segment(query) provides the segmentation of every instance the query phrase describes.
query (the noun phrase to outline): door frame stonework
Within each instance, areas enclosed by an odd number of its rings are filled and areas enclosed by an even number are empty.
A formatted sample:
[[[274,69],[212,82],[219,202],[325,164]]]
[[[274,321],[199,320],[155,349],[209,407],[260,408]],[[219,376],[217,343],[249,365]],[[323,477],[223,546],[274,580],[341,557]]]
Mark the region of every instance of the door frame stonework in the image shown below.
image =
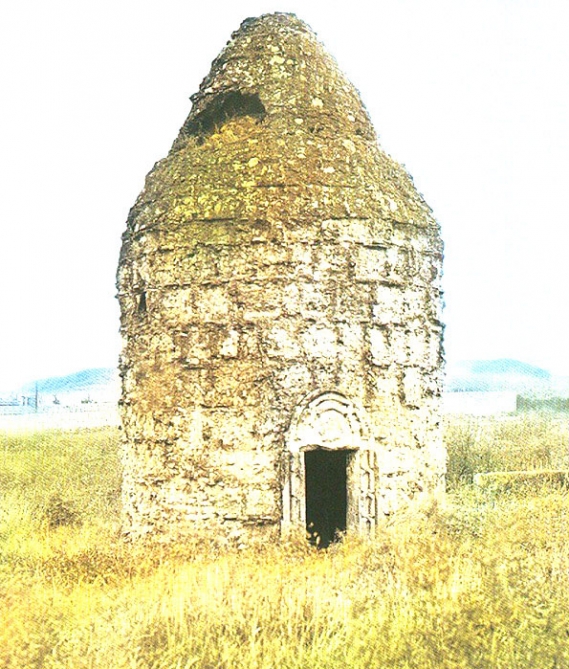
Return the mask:
[[[306,528],[306,478],[304,452],[312,450],[347,450],[347,532],[369,532],[375,527],[377,515],[377,456],[372,444],[364,410],[342,394],[334,391],[319,391],[308,396],[295,408],[286,439],[286,468],[282,499],[282,529],[295,527]]]

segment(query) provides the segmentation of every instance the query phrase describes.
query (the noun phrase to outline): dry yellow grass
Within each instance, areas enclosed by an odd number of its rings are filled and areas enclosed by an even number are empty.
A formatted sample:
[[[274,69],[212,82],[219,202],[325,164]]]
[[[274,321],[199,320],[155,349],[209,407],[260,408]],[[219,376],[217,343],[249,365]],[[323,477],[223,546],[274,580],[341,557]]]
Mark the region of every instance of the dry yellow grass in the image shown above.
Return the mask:
[[[445,502],[386,521],[372,540],[349,539],[322,552],[314,549],[301,539],[243,550],[188,543],[171,548],[124,545],[118,534],[118,465],[114,430],[0,437],[0,666],[14,668],[132,669],[137,668],[304,668],[321,667],[458,668],[569,667],[569,521],[567,493],[552,487],[530,495],[485,496],[466,484],[456,484]],[[511,443],[520,425],[512,423]]]

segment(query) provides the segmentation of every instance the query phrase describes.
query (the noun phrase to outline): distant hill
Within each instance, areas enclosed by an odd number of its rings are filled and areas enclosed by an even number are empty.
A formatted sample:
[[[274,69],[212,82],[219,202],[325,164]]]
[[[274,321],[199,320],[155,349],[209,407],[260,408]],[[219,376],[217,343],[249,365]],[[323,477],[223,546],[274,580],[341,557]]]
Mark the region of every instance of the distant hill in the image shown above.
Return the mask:
[[[555,377],[547,370],[516,360],[506,358],[494,360],[479,360],[463,361],[447,367],[445,387],[447,391],[478,392],[484,391],[488,392],[509,391],[541,395],[556,392],[563,392],[565,387],[569,388],[567,380]]]
[[[118,386],[118,371],[114,368],[95,368],[80,371],[64,376],[47,378],[31,382],[25,385],[21,390],[25,393],[34,393],[36,389],[36,383],[38,393],[55,393],[86,392],[104,386]]]
[[[118,403],[120,392],[120,380],[116,368],[95,368],[80,371],[64,376],[45,378],[30,382],[0,398],[0,429],[21,430],[52,427],[57,428],[80,428],[119,424]]]
[[[472,373],[477,374],[504,375],[513,375],[538,379],[544,379],[548,380],[552,377],[549,372],[543,369],[517,360],[509,359],[499,359],[495,360],[483,360],[471,361],[470,366]]]
[[[59,410],[67,408],[117,404],[120,393],[120,381],[117,368],[94,368],[79,371],[65,376],[52,377],[40,379],[28,383],[13,392],[10,396],[17,399],[17,403],[23,411],[40,409],[45,410],[57,408]]]

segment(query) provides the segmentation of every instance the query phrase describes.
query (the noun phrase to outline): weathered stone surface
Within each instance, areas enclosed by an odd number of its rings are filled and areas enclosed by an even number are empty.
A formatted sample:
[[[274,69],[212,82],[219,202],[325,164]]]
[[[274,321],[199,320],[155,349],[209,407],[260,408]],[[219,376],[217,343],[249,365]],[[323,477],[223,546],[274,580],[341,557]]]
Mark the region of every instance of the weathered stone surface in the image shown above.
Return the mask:
[[[438,225],[407,173],[378,147],[376,136],[359,96],[309,28],[293,15],[275,14],[245,21],[216,60],[193,100],[193,107],[167,157],[155,165],[129,216],[117,275],[124,346],[121,359],[124,442],[124,498],[126,531],[135,537],[149,533],[175,538],[202,526],[236,540],[257,536],[274,537],[285,525],[306,523],[310,482],[306,479],[305,453],[314,450],[346,453],[340,472],[345,490],[345,528],[371,530],[379,514],[394,512],[401,504],[433,492],[443,485],[445,460],[440,431],[441,305],[440,281],[442,250]]]

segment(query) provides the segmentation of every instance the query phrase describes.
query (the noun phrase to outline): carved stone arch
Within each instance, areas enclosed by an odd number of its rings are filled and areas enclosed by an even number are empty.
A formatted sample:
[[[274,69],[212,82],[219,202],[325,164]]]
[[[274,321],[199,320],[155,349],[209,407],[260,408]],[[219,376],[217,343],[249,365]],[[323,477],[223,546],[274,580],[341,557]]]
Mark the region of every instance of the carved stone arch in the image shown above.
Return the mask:
[[[354,450],[368,447],[369,429],[364,418],[364,411],[343,395],[333,391],[312,393],[298,405],[294,412],[287,438],[288,451],[292,453],[316,448],[335,449],[349,449]]]
[[[283,489],[283,526],[294,525],[305,527],[307,502],[306,453],[310,451],[344,451],[347,505],[346,514],[346,531],[371,530],[375,524],[377,503],[375,485],[377,460],[365,414],[365,410],[340,393],[333,391],[320,391],[307,396],[294,410],[286,441],[288,464]]]

